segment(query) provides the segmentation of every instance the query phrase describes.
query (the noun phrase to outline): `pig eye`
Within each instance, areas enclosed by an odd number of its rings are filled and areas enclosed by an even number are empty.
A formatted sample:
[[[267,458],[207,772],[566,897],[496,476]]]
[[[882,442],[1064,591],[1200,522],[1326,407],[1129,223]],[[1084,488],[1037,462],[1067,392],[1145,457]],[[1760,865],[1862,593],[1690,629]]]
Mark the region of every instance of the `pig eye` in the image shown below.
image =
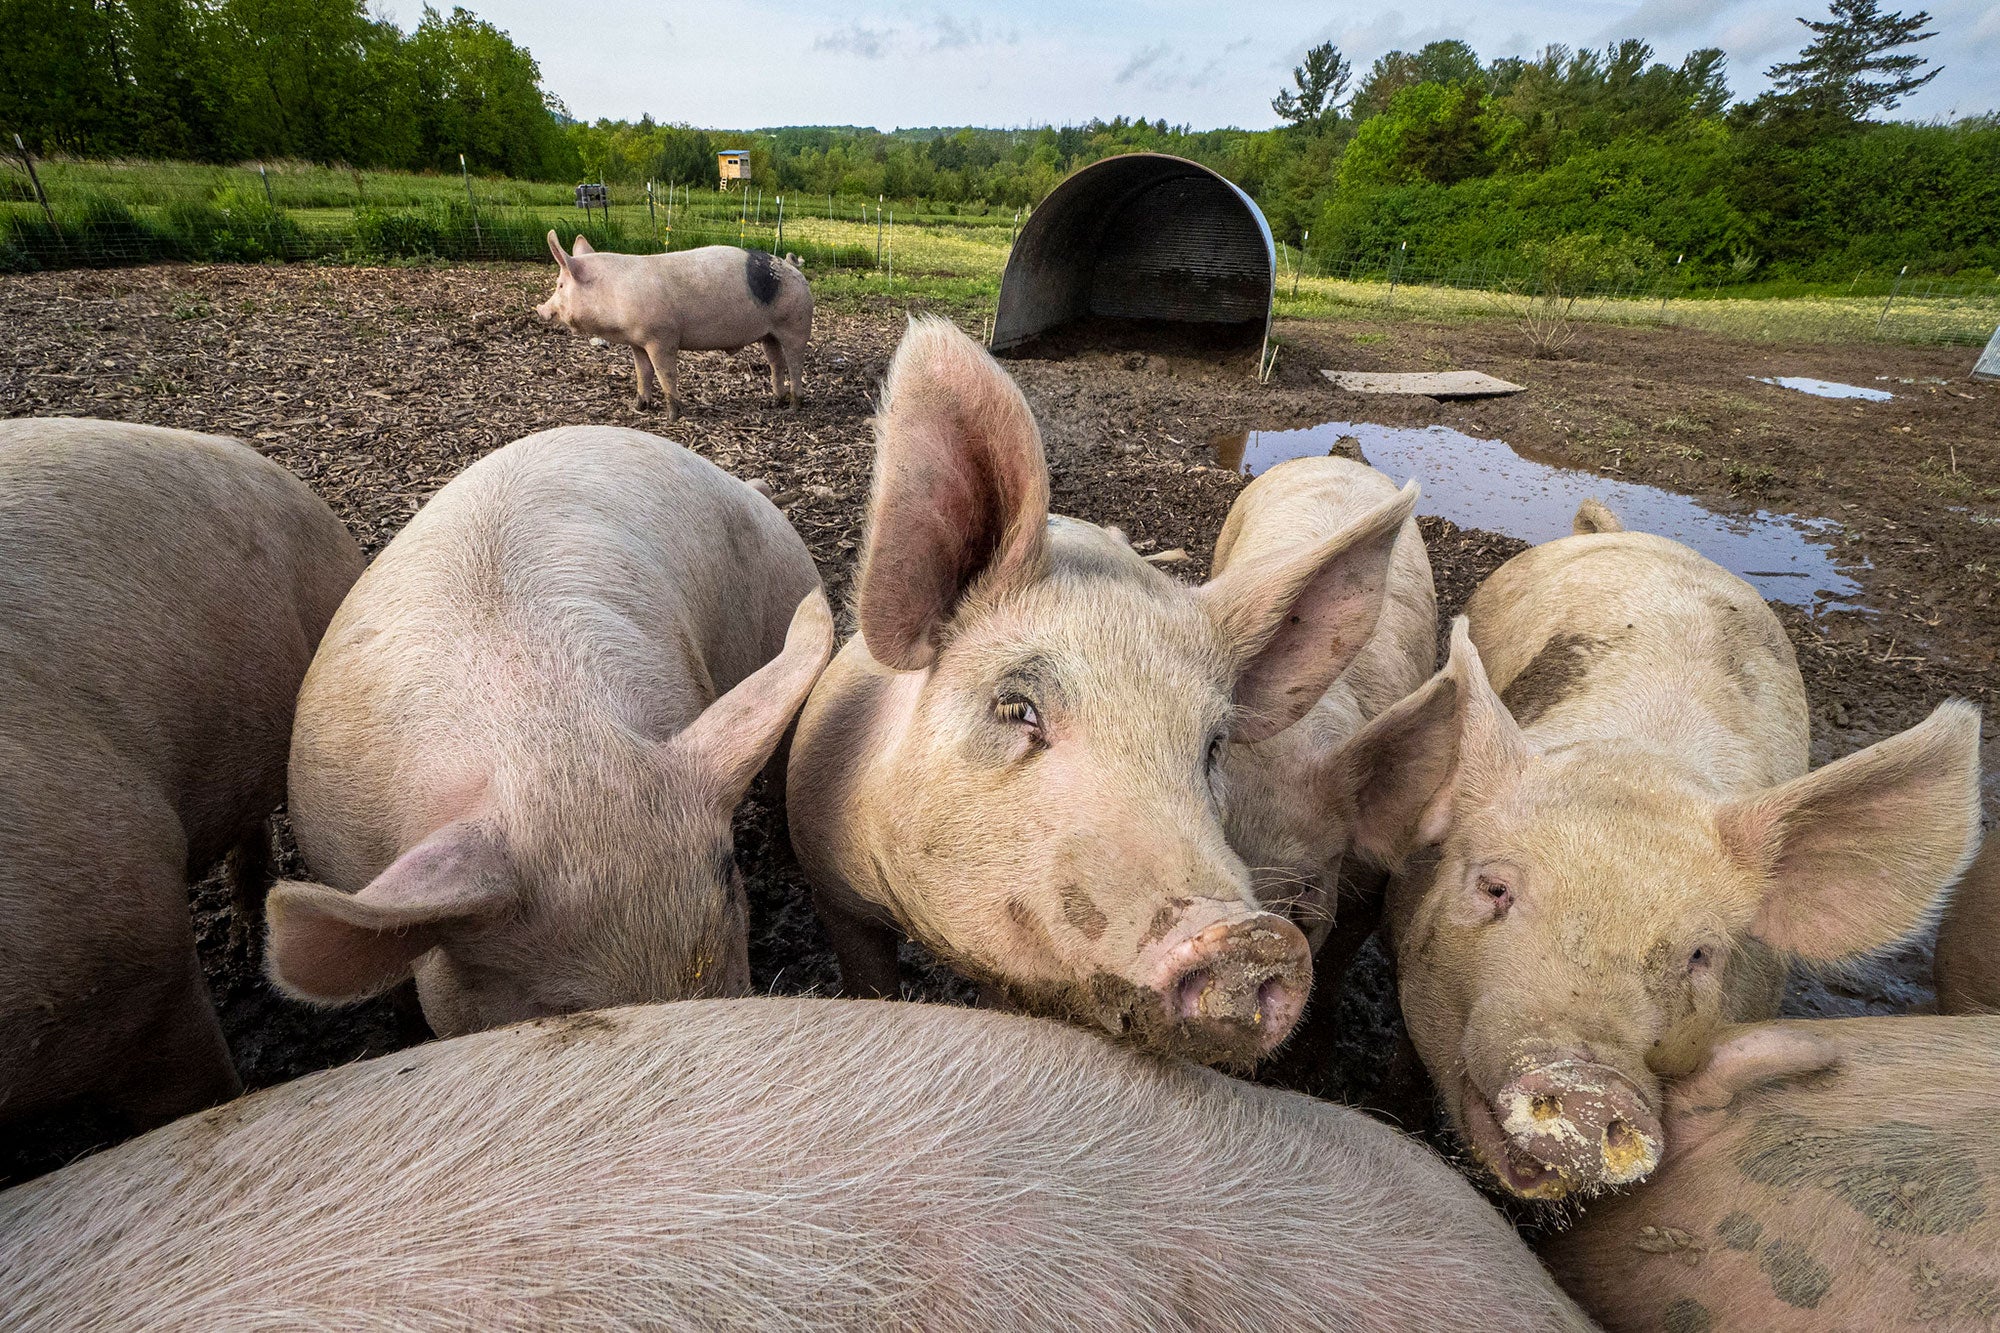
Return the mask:
[[[1706,945],[1698,946],[1690,953],[1688,961],[1688,970],[1692,973],[1699,973],[1708,970],[1713,964],[1713,950]]]
[[[1218,766],[1222,753],[1224,741],[1222,736],[1218,735],[1210,739],[1206,754],[1205,763],[1205,770],[1212,774]]]
[[[1480,900],[1492,915],[1490,919],[1496,921],[1504,917],[1513,904],[1514,896],[1512,886],[1504,880],[1488,875],[1479,875],[1476,881],[1476,889]]]
[[[1031,729],[1040,729],[1041,719],[1033,703],[1022,696],[1009,694],[997,699],[993,707],[994,715],[1002,721],[1018,724]]]

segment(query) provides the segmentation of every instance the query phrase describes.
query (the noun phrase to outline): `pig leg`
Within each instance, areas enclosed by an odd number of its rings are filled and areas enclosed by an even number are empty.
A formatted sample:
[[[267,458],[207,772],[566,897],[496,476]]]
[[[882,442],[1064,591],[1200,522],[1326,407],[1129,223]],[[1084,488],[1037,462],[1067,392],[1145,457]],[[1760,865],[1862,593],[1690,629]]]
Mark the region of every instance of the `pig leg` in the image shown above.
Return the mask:
[[[651,408],[655,400],[656,378],[654,366],[647,349],[635,345],[630,348],[635,368],[636,388],[635,406],[641,409]]]
[[[800,403],[803,389],[803,370],[805,363],[807,344],[803,336],[788,338],[781,337],[780,341],[789,373],[790,404],[795,407]]]
[[[677,420],[681,406],[678,391],[678,346],[662,343],[653,343],[644,347],[645,355],[665,385],[665,404],[667,421]]]
[[[774,335],[768,335],[760,340],[769,361],[771,390],[774,400],[782,401],[785,393],[784,385],[790,377],[781,341]]]
[[[815,889],[813,899],[816,912],[834,950],[840,968],[843,994],[858,998],[895,998],[900,995],[901,983],[896,951],[896,933],[847,909],[829,893]]]

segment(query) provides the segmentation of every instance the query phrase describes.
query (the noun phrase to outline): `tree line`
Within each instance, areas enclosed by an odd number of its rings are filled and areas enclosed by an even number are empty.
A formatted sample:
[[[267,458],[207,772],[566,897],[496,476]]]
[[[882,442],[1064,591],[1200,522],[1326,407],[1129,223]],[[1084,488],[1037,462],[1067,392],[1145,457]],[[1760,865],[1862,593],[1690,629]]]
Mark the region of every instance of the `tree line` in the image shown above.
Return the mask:
[[[1736,101],[1719,49],[1664,63],[1640,40],[1487,60],[1462,41],[1389,52],[1360,72],[1330,43],[1312,48],[1271,105],[1284,123],[1274,130],[1197,129],[1139,116],[1024,129],[805,127],[731,131],[641,120],[574,123],[543,86],[532,55],[473,13],[426,8],[412,33],[371,15],[361,0],[0,0],[0,129],[17,128],[42,150],[224,161],[283,156],[375,167],[453,170],[462,151],[473,170],[543,180],[649,181],[716,187],[716,150],[748,149],[756,188],[795,195],[928,200],[974,212],[1034,205],[1075,168],[1116,153],[1151,149],[1194,159],[1223,172],[1260,202],[1277,236],[1325,263],[1373,263],[1406,252],[1434,264],[1487,262],[1569,234],[1595,235],[1632,262],[1733,280],[1776,275],[1825,280],[1912,264],[1922,272],[1982,272],[2000,268],[2000,115],[1938,125],[1878,120],[1938,72],[1912,49],[1928,38],[1929,14],[1881,13],[1875,0],[1834,0],[1827,17],[1800,20],[1811,34],[1798,58],[1772,67],[1770,93]]]
[[[364,0],[0,0],[0,128],[20,132],[33,150],[97,157],[122,156],[228,162],[256,158],[294,158],[391,169],[456,169],[462,152],[472,170],[544,180],[564,178],[578,170],[576,152],[563,130],[560,106],[545,94],[533,56],[492,25],[457,7],[447,15],[428,5],[411,33],[369,13]]]

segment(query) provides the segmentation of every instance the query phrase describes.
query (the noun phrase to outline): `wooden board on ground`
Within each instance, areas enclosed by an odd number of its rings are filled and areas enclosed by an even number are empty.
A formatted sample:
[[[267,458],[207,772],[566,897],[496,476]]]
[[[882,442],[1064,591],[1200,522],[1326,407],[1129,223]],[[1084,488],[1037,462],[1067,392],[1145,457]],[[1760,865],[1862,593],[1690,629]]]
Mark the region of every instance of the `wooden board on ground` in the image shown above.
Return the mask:
[[[2000,327],[1996,327],[1994,332],[1972,373],[1973,378],[2000,380]]]
[[[1469,398],[1501,396],[1524,391],[1524,387],[1477,371],[1413,372],[1377,372],[1328,370],[1321,373],[1338,388],[1360,393],[1429,396],[1436,398]]]

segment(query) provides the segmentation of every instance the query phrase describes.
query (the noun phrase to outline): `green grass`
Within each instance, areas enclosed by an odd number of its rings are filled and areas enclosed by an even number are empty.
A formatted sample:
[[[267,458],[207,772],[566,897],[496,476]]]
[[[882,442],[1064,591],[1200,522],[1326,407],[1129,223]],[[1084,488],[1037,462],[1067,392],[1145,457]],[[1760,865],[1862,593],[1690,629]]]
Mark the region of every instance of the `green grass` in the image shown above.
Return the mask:
[[[834,304],[932,304],[981,322],[991,314],[1014,226],[1013,210],[905,201],[881,204],[850,197],[789,197],[780,234],[775,196],[750,194],[659,189],[650,208],[642,188],[612,184],[608,214],[576,210],[571,185],[476,177],[469,182],[454,176],[353,170],[290,162],[232,167],[146,162],[57,162],[38,167],[56,214],[51,226],[18,163],[0,169],[0,271],[164,261],[249,262],[281,260],[359,263],[546,259],[545,234],[553,228],[566,246],[582,231],[599,249],[646,252],[725,242],[799,254],[823,299]],[[1737,337],[1794,342],[1865,340],[1983,343],[2000,320],[2000,281],[1982,271],[1947,281],[1868,278],[1821,287],[1777,280],[1719,289],[1675,290],[1669,279],[1649,293],[1620,292],[1584,299],[1573,313],[1578,321],[1694,328]],[[1289,273],[1278,284],[1277,315],[1314,321],[1351,318],[1521,319],[1526,301],[1517,291]]]

